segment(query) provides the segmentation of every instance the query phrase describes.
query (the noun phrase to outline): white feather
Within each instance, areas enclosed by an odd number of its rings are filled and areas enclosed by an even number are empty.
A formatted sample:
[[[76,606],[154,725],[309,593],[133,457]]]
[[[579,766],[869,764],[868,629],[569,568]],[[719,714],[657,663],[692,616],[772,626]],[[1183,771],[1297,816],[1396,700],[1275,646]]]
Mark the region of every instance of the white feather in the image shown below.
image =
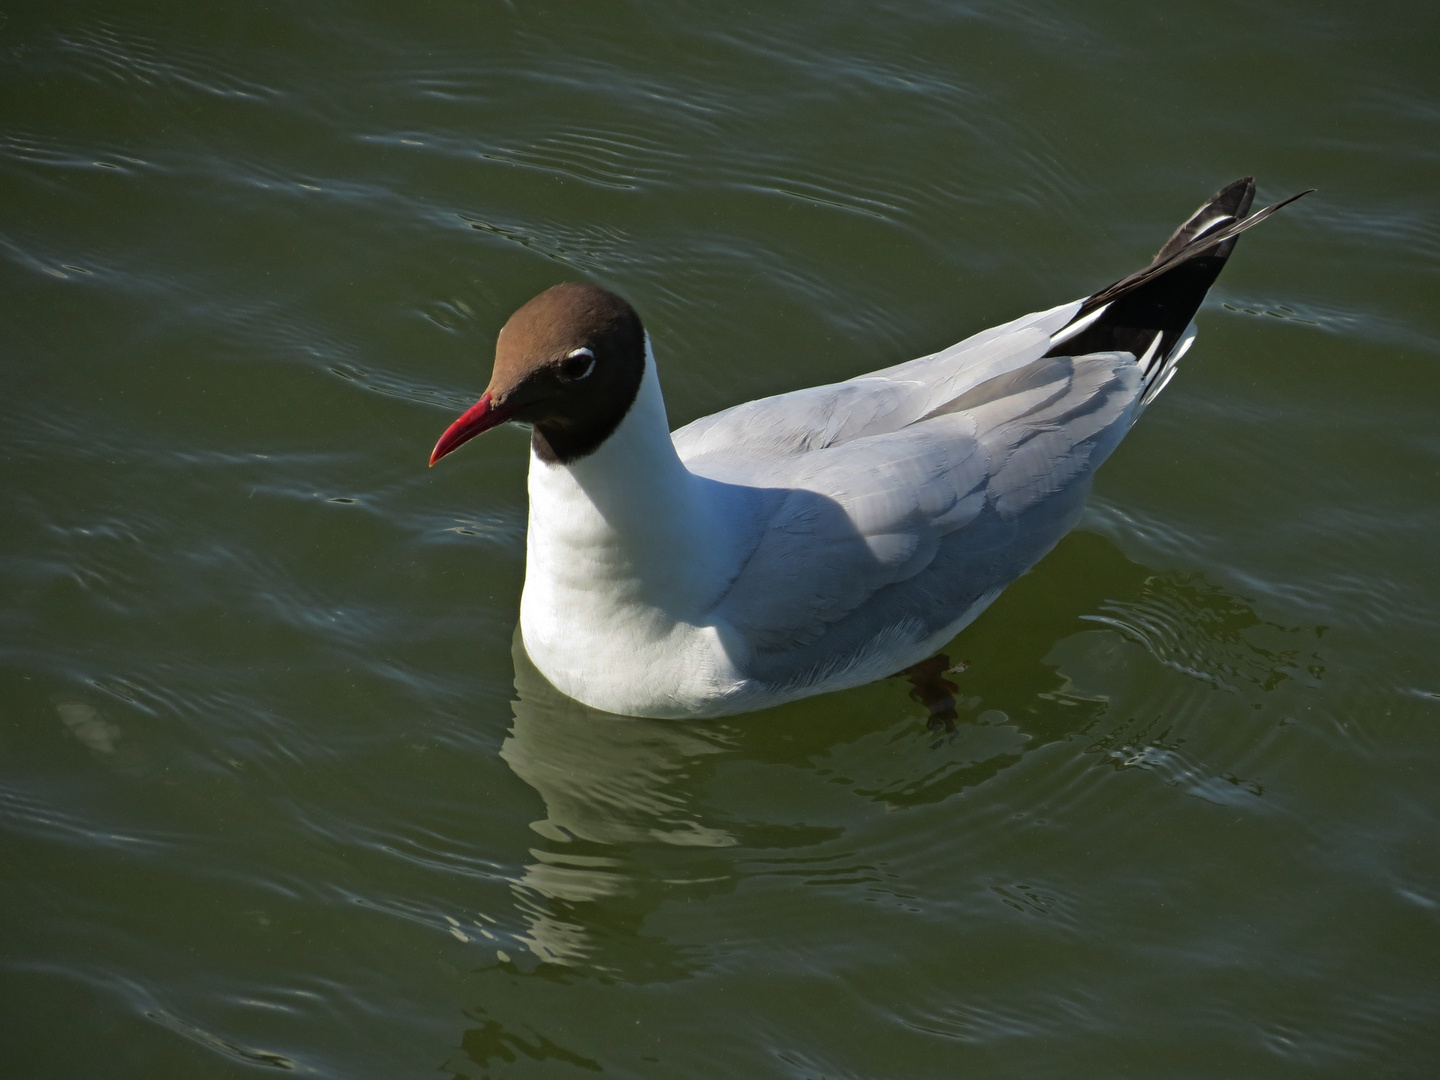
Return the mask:
[[[1064,343],[1082,332],[1103,316],[1111,305],[1105,304],[1089,314],[1065,327],[1059,332],[1053,335],[1050,342],[1052,347]]]

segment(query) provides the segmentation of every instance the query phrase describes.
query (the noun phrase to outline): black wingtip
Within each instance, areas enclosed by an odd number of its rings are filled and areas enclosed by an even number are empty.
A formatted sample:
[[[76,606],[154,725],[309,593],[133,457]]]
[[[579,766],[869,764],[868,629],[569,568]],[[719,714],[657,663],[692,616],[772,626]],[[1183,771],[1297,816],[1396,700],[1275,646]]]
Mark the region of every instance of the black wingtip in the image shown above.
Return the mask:
[[[1208,230],[1244,217],[1252,205],[1255,193],[1254,177],[1246,176],[1229,183],[1209,198],[1183,223],[1179,226],[1155,256],[1150,265],[1155,266],[1183,250]]]
[[[1151,266],[1157,265],[1186,248],[1204,233],[1245,216],[1256,196],[1256,179],[1252,176],[1244,176],[1227,184],[1211,196],[1176,229],[1151,261]]]
[[[1212,203],[1208,202],[1180,228],[1149,266],[1112,284],[1087,298],[1077,315],[1077,319],[1200,256],[1216,257],[1222,264],[1233,248],[1233,241],[1240,234],[1292,203],[1317,190],[1311,187],[1241,219],[1220,223],[1227,215],[1212,217],[1206,214]],[[1174,241],[1188,230],[1194,235],[1185,242],[1172,248]],[[1243,178],[1221,191],[1227,191],[1249,178]]]
[[[1056,344],[1048,355],[1072,355],[1113,350],[1133,352],[1138,358],[1159,337],[1155,355],[1163,359],[1170,354],[1226,262],[1240,234],[1315,189],[1308,189],[1248,216],[1243,216],[1252,204],[1255,187],[1253,177],[1242,177],[1221,189],[1178,228],[1147,267],[1086,298],[1071,325],[1104,308],[1108,309],[1082,330]]]
[[[1244,216],[1249,210],[1254,198],[1256,188],[1254,176],[1244,176],[1227,185],[1210,198],[1209,204],[1221,208],[1236,217]]]

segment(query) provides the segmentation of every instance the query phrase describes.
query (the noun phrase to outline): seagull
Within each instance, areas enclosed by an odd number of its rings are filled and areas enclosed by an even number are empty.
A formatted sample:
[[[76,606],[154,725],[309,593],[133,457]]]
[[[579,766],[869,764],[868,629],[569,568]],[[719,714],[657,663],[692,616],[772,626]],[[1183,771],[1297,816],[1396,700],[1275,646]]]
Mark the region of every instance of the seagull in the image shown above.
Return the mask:
[[[516,310],[498,334],[491,380],[480,399],[444,432],[431,454],[431,466],[475,436],[508,421],[530,427],[526,573],[520,605],[520,638],[535,667],[562,693],[594,709],[636,717],[699,718],[735,714],[864,684],[909,668],[935,653],[1056,544],[1079,519],[1095,471],[1170,380],[1197,333],[1192,320],[1239,236],[1308,190],[1247,217],[1256,186],[1247,176],[1224,187],[1178,228],[1147,267],[1087,297],[986,330],[929,355],[844,381],[742,403],[671,432],[649,337],[635,308],[614,293],[585,282],[557,284]]]

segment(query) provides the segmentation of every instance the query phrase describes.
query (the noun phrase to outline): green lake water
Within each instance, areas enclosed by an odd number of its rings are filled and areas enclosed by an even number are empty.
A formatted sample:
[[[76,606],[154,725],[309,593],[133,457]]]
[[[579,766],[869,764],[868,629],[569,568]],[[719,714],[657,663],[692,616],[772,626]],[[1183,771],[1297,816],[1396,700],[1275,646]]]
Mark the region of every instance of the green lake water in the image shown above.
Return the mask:
[[[18,1078],[336,1077],[1070,1078],[1431,1077],[1440,1067],[1440,34],[1435,5],[1279,2],[670,3],[489,0],[25,3],[0,13],[0,1074]],[[1101,471],[1083,524],[951,645],[959,722],[938,733],[900,678],[722,722],[649,722],[596,714],[557,695],[514,648],[526,526],[524,432],[506,428],[427,470],[434,439],[485,387],[495,331],[521,302],[559,280],[592,280],[625,294],[647,321],[675,425],[740,401],[897,363],[1009,318],[1081,296],[1139,267],[1206,194],[1252,172],[1266,203],[1311,186],[1321,189],[1245,237],[1199,316],[1200,336],[1177,378]]]

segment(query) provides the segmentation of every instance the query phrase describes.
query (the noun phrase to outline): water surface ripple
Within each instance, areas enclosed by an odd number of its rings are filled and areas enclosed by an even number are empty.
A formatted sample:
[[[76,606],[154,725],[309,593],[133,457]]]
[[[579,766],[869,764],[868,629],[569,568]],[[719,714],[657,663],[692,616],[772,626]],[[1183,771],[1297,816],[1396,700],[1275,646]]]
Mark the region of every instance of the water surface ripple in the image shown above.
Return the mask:
[[[1430,1076],[1440,1046],[1440,739],[1439,439],[1440,87],[1432,62],[1440,18],[1419,3],[1082,6],[1061,1],[777,5],[419,3],[207,6],[113,2],[25,6],[0,15],[3,314],[0,805],[6,1075],[456,1077]],[[514,638],[525,534],[525,434],[503,429],[432,472],[423,463],[438,431],[483,388],[494,332],[516,305],[557,280],[590,279],[625,292],[654,336],[675,424],[751,397],[859,373],[1101,286],[1144,262],[1178,220],[1220,183],[1253,171],[1264,199],[1322,189],[1246,239],[1198,318],[1203,332],[1181,375],[1102,472],[1084,524],[948,648],[953,689],[938,703],[901,678],[755,715],[696,725],[610,717],[565,700],[532,669]]]

